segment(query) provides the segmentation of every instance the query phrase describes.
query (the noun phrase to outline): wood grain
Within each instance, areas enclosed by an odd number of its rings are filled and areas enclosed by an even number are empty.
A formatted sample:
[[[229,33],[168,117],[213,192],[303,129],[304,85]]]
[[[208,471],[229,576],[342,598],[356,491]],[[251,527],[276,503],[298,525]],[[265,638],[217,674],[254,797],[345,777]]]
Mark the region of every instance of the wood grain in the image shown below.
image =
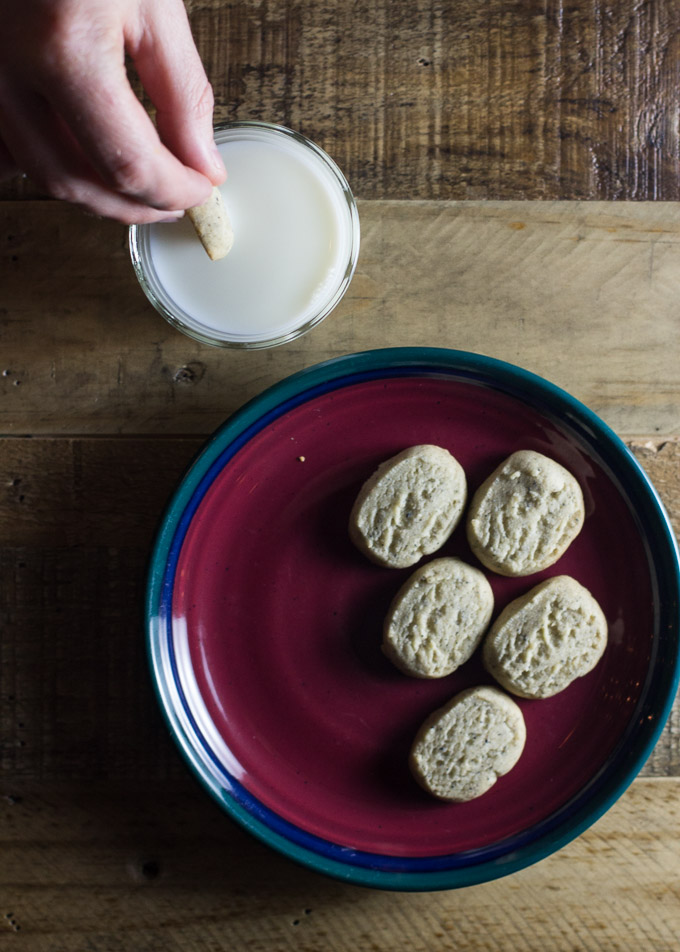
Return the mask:
[[[363,251],[352,287],[337,311],[311,335],[274,351],[242,354],[201,346],[170,328],[145,300],[129,267],[125,229],[42,198],[27,179],[0,182],[0,279],[0,775],[0,949],[34,952],[294,952],[396,952],[673,950],[680,934],[680,699],[641,774],[611,810],[580,838],[533,867],[483,886],[443,893],[395,895],[339,884],[291,864],[232,825],[189,775],[163,723],[149,683],[142,629],[144,579],[153,533],[172,488],[208,433],[250,398],[284,377],[319,361],[376,346],[434,345],[475,351],[511,361],[550,379],[592,407],[625,439],[648,472],[680,533],[680,324],[677,319],[680,179],[680,34],[677,0],[510,0],[185,0],[196,40],[216,93],[215,119],[265,119],[298,129],[326,148],[341,165],[360,200]]]
[[[354,949],[389,952],[526,950],[532,952],[614,949],[654,952],[676,949],[680,922],[677,857],[680,846],[680,812],[674,780],[639,779],[604,817],[578,839],[536,865],[485,885],[431,894],[393,894],[340,884],[296,867],[235,828],[185,775],[168,785],[103,783],[18,786],[13,795],[0,798],[0,948],[36,952],[191,952],[248,949],[257,952],[347,952]]]
[[[196,439],[119,438],[105,439],[0,439],[0,672],[0,777],[3,783],[114,780],[121,782],[156,782],[179,774],[178,756],[165,733],[149,684],[142,630],[144,584],[146,564],[157,522],[177,480],[202,443]],[[649,440],[635,442],[635,450],[662,495],[677,530],[680,526],[680,443],[676,440],[656,444]],[[680,701],[676,701],[671,717],[642,774],[680,777]]]
[[[680,382],[677,260],[680,249],[680,206],[672,203],[513,203],[361,202],[362,246],[357,272],[347,295],[333,314],[309,335],[273,351],[233,352],[198,344],[171,328],[149,305],[134,277],[126,249],[126,229],[83,216],[75,209],[51,203],[0,202],[0,362],[0,431],[9,434],[210,433],[243,403],[283,377],[319,361],[378,346],[436,345],[477,352],[511,361],[549,379],[587,404],[621,435],[680,435]]]
[[[283,123],[304,133],[331,152],[345,171],[357,195],[364,199],[559,199],[677,200],[680,196],[677,171],[680,152],[677,117],[680,106],[678,10],[675,0],[578,0],[566,5],[556,0],[442,0],[395,3],[388,0],[187,0],[194,36],[216,94],[215,119],[260,119]],[[1,197],[33,195],[20,180],[2,187]]]

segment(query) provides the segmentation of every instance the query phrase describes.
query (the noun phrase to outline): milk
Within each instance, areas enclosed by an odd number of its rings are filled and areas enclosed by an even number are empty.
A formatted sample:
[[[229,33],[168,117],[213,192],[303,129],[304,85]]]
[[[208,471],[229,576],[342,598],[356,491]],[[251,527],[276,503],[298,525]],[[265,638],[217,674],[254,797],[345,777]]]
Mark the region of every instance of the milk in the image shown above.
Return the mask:
[[[342,295],[351,277],[358,252],[358,220],[352,194],[337,167],[320,149],[281,127],[245,123],[230,125],[216,132],[216,140],[229,175],[221,190],[234,232],[234,244],[227,257],[212,263],[201,245],[189,220],[139,227],[137,238],[145,281],[167,311],[189,334],[216,342],[260,346],[288,339],[322,319]]]

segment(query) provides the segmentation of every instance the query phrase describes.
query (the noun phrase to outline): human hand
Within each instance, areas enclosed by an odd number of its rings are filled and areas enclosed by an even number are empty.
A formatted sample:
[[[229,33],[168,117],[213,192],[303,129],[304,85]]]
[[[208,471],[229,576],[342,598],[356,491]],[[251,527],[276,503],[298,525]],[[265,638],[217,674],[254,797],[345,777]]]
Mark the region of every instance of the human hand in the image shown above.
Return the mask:
[[[21,170],[49,195],[78,204],[92,213],[128,223],[146,223],[180,216],[182,210],[204,202],[213,186],[225,180],[226,172],[212,139],[213,94],[196,49],[182,0],[0,0],[0,176]],[[156,127],[130,87],[125,68],[125,54],[131,57],[140,79],[156,109]]]

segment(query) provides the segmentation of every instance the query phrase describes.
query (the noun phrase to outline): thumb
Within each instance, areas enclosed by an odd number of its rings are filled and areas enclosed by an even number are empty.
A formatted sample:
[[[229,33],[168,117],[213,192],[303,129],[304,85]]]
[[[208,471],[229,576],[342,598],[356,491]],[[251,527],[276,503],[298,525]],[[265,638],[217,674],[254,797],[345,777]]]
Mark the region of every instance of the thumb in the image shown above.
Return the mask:
[[[147,6],[142,30],[130,51],[140,79],[156,109],[156,123],[159,136],[168,149],[184,164],[203,174],[214,184],[220,184],[226,177],[226,170],[213,140],[213,92],[194,42],[184,3],[180,0],[153,0]]]

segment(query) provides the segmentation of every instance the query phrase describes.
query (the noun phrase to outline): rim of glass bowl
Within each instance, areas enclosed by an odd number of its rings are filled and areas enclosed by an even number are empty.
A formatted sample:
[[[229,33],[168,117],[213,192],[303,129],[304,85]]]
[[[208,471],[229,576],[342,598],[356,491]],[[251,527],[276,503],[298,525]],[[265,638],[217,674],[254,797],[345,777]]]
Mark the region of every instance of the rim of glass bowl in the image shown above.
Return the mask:
[[[599,417],[566,392],[538,376],[503,361],[459,351],[419,347],[377,350],[336,358],[294,374],[247,403],[220,427],[199,453],[170,500],[157,535],[149,567],[146,607],[147,648],[154,686],[164,718],[184,758],[200,782],[230,816],[254,836],[291,859],[317,871],[357,885],[404,891],[448,889],[485,882],[518,871],[548,856],[581,834],[609,809],[631,783],[650,754],[668,718],[680,678],[680,556],[670,520],[650,479],[624,443]],[[160,609],[168,596],[168,565],[173,547],[180,545],[195,506],[211,483],[225,453],[236,451],[256,431],[292,406],[298,405],[320,392],[378,376],[413,375],[420,373],[442,373],[484,382],[516,396],[565,422],[620,484],[649,538],[651,570],[657,591],[655,657],[638,707],[615,749],[589,784],[551,817],[500,844],[462,854],[429,858],[425,865],[420,858],[380,857],[318,839],[282,819],[224,776],[225,768],[211,771],[208,751],[184,710]]]
[[[260,129],[272,132],[290,139],[310,150],[326,167],[338,184],[349,213],[349,254],[344,274],[336,290],[321,309],[303,324],[283,334],[267,339],[250,341],[228,339],[197,329],[182,319],[183,310],[176,305],[173,310],[167,302],[172,301],[167,294],[165,300],[157,292],[160,282],[151,281],[149,268],[148,225],[130,225],[128,232],[128,245],[133,268],[139,283],[147,298],[156,310],[173,326],[186,335],[203,343],[225,348],[254,350],[275,347],[298,338],[307,333],[323,321],[336,307],[348,289],[356,268],[360,247],[360,224],[356,200],[342,171],[332,158],[318,145],[301,134],[284,126],[261,121],[245,120],[219,123],[214,126],[215,141],[219,142],[222,133],[240,129]]]

